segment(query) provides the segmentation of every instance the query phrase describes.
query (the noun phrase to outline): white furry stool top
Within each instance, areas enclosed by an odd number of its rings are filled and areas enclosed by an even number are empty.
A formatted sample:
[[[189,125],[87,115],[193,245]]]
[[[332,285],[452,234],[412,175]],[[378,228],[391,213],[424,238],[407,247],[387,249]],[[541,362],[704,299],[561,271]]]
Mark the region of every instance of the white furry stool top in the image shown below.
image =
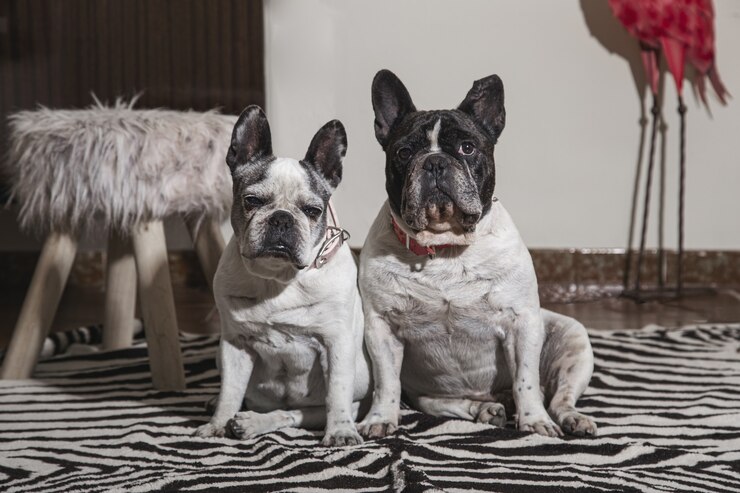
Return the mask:
[[[236,117],[210,112],[203,113],[162,110],[137,110],[119,100],[113,108],[98,104],[83,110],[53,110],[44,108],[16,113],[9,118],[9,156],[6,173],[10,176],[11,193],[20,204],[19,221],[24,230],[45,233],[52,231],[78,232],[94,219],[101,218],[108,228],[128,233],[134,225],[175,214],[208,214],[219,221],[227,216],[231,203],[231,178],[225,159]]]
[[[154,387],[181,391],[185,383],[162,219],[175,214],[185,218],[207,280],[211,282],[225,244],[218,224],[228,215],[232,198],[231,176],[225,161],[236,117],[210,112],[203,113],[160,110],[136,110],[119,100],[112,108],[98,104],[84,110],[53,110],[44,108],[17,113],[9,118],[9,153],[5,173],[10,177],[11,195],[20,204],[19,223],[23,229],[47,235],[0,372],[0,378],[30,378],[52,322],[76,254],[78,239],[87,226],[103,227],[108,233],[105,315],[103,337],[103,349],[117,349],[131,345],[137,292],[138,291]]]

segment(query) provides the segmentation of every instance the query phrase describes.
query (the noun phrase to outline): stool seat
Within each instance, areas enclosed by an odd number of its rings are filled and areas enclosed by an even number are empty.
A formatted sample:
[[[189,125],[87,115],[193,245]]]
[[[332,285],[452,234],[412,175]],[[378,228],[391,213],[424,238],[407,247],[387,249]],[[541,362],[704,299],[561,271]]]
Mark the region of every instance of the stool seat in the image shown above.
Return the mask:
[[[232,201],[231,176],[226,170],[225,158],[236,117],[210,112],[183,112],[168,110],[138,110],[119,100],[113,108],[99,104],[83,110],[55,110],[44,108],[16,113],[9,117],[9,149],[8,170],[12,196],[20,203],[19,222],[23,229],[43,233],[54,231],[77,233],[86,226],[103,223],[106,227],[128,234],[135,225],[176,214],[191,215],[207,211],[216,220],[223,220],[227,215]]]
[[[110,108],[99,103],[85,110],[55,110],[44,108],[16,113],[9,118],[9,153],[5,173],[9,178],[11,195],[19,204],[18,222],[23,230],[47,236],[0,371],[1,378],[30,378],[54,316],[76,254],[78,237],[88,228],[104,228],[108,234],[103,349],[115,349],[130,345],[133,335],[137,290],[147,341],[153,385],[158,389],[183,390],[185,382],[162,220],[175,214],[185,219],[207,281],[211,283],[225,244],[218,225],[229,214],[232,198],[231,176],[225,160],[236,118],[212,111],[203,113],[165,110],[138,110],[120,100]]]

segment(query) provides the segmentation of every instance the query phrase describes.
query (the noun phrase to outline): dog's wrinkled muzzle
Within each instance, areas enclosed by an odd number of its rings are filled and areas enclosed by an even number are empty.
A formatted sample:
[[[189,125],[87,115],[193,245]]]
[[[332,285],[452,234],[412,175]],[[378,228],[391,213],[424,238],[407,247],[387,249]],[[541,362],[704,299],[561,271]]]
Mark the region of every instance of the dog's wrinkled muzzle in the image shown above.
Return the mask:
[[[463,232],[473,232],[483,210],[477,187],[467,167],[458,161],[442,155],[434,154],[418,160],[414,164],[412,170],[408,175],[403,193],[401,207],[403,219],[413,230],[420,231],[438,224],[458,225]]]

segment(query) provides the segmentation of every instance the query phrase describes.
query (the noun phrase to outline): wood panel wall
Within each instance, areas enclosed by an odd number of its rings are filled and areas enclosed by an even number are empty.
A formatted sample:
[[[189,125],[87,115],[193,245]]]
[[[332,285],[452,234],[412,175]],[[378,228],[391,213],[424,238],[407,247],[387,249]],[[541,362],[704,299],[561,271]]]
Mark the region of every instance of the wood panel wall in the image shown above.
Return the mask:
[[[238,114],[246,104],[265,104],[262,0],[0,0],[0,152],[5,153],[6,115],[14,111],[35,107],[39,104],[55,108],[85,107],[93,103],[92,92],[102,101],[112,102],[119,96],[126,98],[142,93],[136,107],[161,107],[202,110],[217,108],[226,113]]]

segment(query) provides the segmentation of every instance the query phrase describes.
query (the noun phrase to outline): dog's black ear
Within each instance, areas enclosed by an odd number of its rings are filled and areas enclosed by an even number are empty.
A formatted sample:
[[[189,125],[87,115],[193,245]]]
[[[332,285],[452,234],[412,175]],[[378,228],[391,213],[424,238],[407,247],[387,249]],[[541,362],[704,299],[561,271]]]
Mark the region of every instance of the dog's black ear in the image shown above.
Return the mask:
[[[375,75],[372,85],[372,102],[375,115],[375,120],[374,124],[376,137],[381,146],[385,149],[389,135],[393,127],[403,116],[416,110],[408,91],[404,85],[394,73],[388,70],[381,70]]]
[[[332,120],[319,129],[313,138],[307,151],[304,161],[315,168],[327,181],[332,188],[336,188],[342,180],[342,162],[346,154],[347,146],[347,137],[345,129],[342,123],[338,120]]]
[[[472,87],[463,101],[458,107],[459,110],[472,116],[492,137],[495,142],[503,130],[505,125],[504,89],[502,80],[496,75],[492,75],[482,79],[475,81]]]
[[[226,159],[228,165],[232,172],[239,166],[255,160],[260,160],[272,156],[271,132],[267,118],[262,109],[256,105],[250,105],[242,111],[233,129],[231,143]]]

